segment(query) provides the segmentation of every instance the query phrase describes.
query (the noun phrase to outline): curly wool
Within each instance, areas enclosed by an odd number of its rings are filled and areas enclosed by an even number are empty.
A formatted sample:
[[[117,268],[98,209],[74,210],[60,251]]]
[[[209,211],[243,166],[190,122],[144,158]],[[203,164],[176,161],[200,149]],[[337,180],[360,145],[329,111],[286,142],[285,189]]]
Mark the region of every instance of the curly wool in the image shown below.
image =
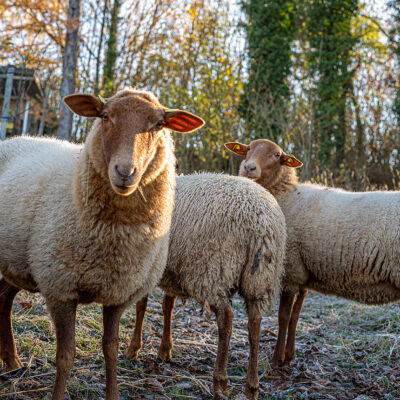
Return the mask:
[[[160,285],[170,295],[186,298],[190,296],[203,305],[206,301],[214,308],[222,308],[229,303],[230,299],[236,291],[244,298],[257,301],[264,312],[268,312],[272,307],[279,292],[281,277],[283,273],[283,264],[286,238],[285,219],[275,199],[263,188],[247,179],[237,177],[207,173],[177,177],[177,188],[172,223],[167,267]]]
[[[77,300],[81,302],[95,301],[107,305],[115,305],[138,300],[149,293],[160,279],[164,270],[167,256],[170,221],[172,213],[175,182],[175,162],[172,139],[167,131],[161,136],[156,154],[143,178],[143,192],[146,202],[137,190],[132,195],[125,197],[115,195],[103,171],[99,171],[95,166],[105,164],[102,150],[100,124],[95,122],[84,147],[53,139],[43,139],[26,137],[7,140],[0,144],[0,269],[5,279],[12,284],[24,289],[41,292],[47,300],[56,301]],[[115,96],[126,95],[126,90]]]
[[[297,293],[300,288],[308,288],[326,294],[339,296],[367,304],[383,304],[400,300],[400,191],[351,192],[308,183],[298,185],[295,170],[287,167],[282,167],[282,173],[268,189],[275,195],[285,215],[288,235],[284,283],[286,290]]]

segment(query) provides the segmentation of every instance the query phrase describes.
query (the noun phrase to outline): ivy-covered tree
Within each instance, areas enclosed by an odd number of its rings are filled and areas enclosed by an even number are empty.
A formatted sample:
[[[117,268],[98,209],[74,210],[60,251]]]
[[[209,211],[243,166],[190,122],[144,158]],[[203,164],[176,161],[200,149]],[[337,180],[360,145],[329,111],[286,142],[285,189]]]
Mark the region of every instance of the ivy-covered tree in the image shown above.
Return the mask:
[[[109,32],[105,62],[103,80],[103,86],[105,96],[110,96],[114,93],[115,89],[115,72],[117,57],[117,39],[118,17],[121,5],[121,0],[114,0],[113,7],[111,13],[110,23],[109,28]]]
[[[393,25],[390,31],[390,43],[392,47],[397,58],[397,61],[400,65],[400,0],[390,0],[388,3],[388,7],[391,12],[393,20]],[[398,74],[396,78],[397,82],[397,86],[396,95],[394,103],[393,109],[396,115],[398,124],[400,127],[400,74]]]
[[[356,43],[357,39],[351,32],[351,20],[358,10],[358,0],[314,0],[309,3],[307,19],[307,32],[311,49],[308,56],[310,70],[310,74],[317,77],[315,91],[317,102],[315,102],[315,134],[318,139],[319,150],[318,155],[319,160],[324,168],[333,168],[335,175],[342,166],[345,156],[346,130],[346,103],[351,85],[352,76],[351,63],[351,52]]]
[[[249,64],[248,79],[244,86],[244,93],[241,100],[240,112],[246,123],[252,137],[269,137],[277,140],[284,132],[287,105],[289,98],[289,90],[287,81],[291,68],[291,47],[296,30],[297,12],[297,0],[246,0],[241,4],[247,17],[246,28]]]

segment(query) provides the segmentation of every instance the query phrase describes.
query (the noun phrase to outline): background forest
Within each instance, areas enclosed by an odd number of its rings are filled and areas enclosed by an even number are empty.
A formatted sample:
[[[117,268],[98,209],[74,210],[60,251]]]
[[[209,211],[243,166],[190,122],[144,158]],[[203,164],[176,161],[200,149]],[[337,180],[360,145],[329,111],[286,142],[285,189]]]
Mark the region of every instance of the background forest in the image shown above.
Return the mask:
[[[400,183],[400,166],[398,159],[400,148],[400,87],[399,72],[400,50],[400,1],[340,0],[214,0],[210,1],[196,0],[2,0],[0,4],[0,22],[3,34],[0,43],[0,64],[37,69],[45,92],[49,95],[44,133],[82,142],[92,122],[75,117],[72,124],[66,111],[59,120],[60,96],[76,91],[92,93],[106,97],[127,85],[153,90],[165,106],[183,108],[195,112],[207,121],[206,127],[191,135],[175,135],[179,172],[188,173],[198,169],[237,173],[238,160],[224,150],[223,143],[232,140],[246,142],[256,138],[271,138],[304,162],[301,178],[359,190],[370,188],[398,188]],[[43,106],[43,99],[30,110],[40,116]]]
[[[21,70],[36,69],[42,86],[42,94],[30,105],[31,121],[29,134],[55,136],[78,142],[85,139],[93,121],[74,116],[62,107],[61,97],[74,92],[92,93],[106,98],[116,91],[129,85],[154,91],[165,106],[193,111],[207,121],[206,126],[190,135],[175,134],[179,174],[205,170],[237,174],[240,159],[224,149],[225,141],[247,142],[256,138],[270,138],[305,163],[298,171],[302,179],[355,190],[400,189],[400,0],[0,0],[0,94],[1,106],[5,67],[13,65]],[[261,400],[400,400],[400,316],[398,303],[373,307],[311,292],[303,308],[296,334],[297,355],[290,367],[274,371],[269,364],[278,330],[277,308],[262,321],[259,367]],[[118,384],[122,400],[210,399],[218,333],[215,321],[204,317],[199,305],[193,300],[175,306],[173,326],[174,338],[173,362],[165,363],[156,358],[162,330],[162,292],[158,288],[150,298],[144,328],[144,347],[137,362],[124,359],[123,354],[131,337],[135,319],[135,307],[130,307],[121,318],[118,369]],[[19,353],[25,368],[10,373],[0,370],[0,399],[27,400],[49,400],[55,376],[56,335],[41,295],[21,292],[14,303],[13,324]],[[92,304],[78,309],[76,336],[77,355],[68,383],[66,399],[97,400],[105,398],[105,371],[102,356],[102,305]],[[232,303],[235,314],[228,367],[231,400],[242,400],[248,355],[246,310],[239,298],[234,296]],[[15,84],[18,96],[9,117],[13,122],[12,133],[18,133],[16,122],[24,112],[24,86]]]

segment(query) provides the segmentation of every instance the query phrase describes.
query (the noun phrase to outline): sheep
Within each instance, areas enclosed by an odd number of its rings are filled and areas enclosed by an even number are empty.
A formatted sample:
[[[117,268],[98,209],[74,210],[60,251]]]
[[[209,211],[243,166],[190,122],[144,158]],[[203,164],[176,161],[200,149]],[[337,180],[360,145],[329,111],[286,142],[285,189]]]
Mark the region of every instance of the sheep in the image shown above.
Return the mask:
[[[248,328],[250,348],[248,373],[246,383],[246,394],[250,400],[257,397],[259,383],[257,371],[261,313],[269,311],[273,305],[280,287],[286,238],[286,230],[284,217],[275,199],[263,188],[244,178],[208,173],[177,177],[176,201],[172,221],[167,267],[159,286],[166,292],[163,303],[164,326],[161,344],[158,353],[159,357],[165,361],[170,361],[172,348],[171,319],[176,297],[193,298],[202,305],[208,306],[215,313],[218,327],[218,350],[213,378],[213,391],[216,397],[222,396],[227,389],[227,369],[228,351],[233,315],[230,299],[236,291],[244,299],[248,315]],[[134,332],[126,354],[127,359],[137,359],[138,353],[142,346],[142,333],[143,319],[147,302],[146,298],[136,304],[137,312]]]
[[[295,334],[297,322],[308,290],[318,291],[323,294],[339,296],[362,303],[379,305],[400,300],[400,192],[390,191],[362,192],[351,192],[309,183],[299,184],[295,169],[303,164],[293,156],[286,155],[277,144],[265,139],[259,139],[251,142],[249,146],[238,143],[227,143],[225,147],[237,154],[247,156],[240,166],[240,175],[250,178],[268,190],[274,195],[282,209],[286,219],[288,239],[284,278],[279,310],[279,331],[274,353],[271,362],[274,367],[289,364],[295,357]]]
[[[118,353],[118,326],[121,314],[128,304],[142,298],[159,282],[166,264],[170,223],[173,207],[175,180],[175,161],[173,143],[168,128],[186,133],[204,124],[200,118],[184,111],[165,109],[151,93],[128,88],[116,94],[105,102],[95,96],[79,94],[69,95],[63,100],[73,112],[86,117],[97,117],[83,147],[54,139],[42,139],[29,137],[9,139],[0,144],[0,270],[3,276],[0,282],[0,356],[9,370],[22,366],[16,352],[10,316],[13,299],[20,289],[42,293],[55,326],[57,342],[56,365],[56,377],[52,395],[53,400],[63,399],[68,375],[73,363],[75,351],[75,320],[77,304],[95,302],[103,304],[104,331],[103,345],[106,367],[106,400],[119,399],[116,371],[116,361]]]

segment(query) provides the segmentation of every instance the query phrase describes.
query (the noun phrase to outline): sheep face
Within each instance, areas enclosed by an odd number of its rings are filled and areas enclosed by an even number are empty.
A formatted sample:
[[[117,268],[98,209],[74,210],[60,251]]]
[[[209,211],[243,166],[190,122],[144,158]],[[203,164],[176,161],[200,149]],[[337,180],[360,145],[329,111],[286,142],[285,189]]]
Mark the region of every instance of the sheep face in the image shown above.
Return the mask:
[[[267,139],[259,139],[253,141],[248,145],[235,142],[226,143],[225,145],[228,149],[236,154],[246,156],[245,160],[243,160],[240,166],[239,175],[258,181],[263,178],[263,182],[267,184],[274,181],[279,174],[282,166],[295,167],[293,168],[299,167],[303,164],[292,155],[290,156],[283,151],[278,145]]]
[[[162,130],[164,126],[165,110],[140,96],[127,96],[125,97],[112,99],[104,105],[101,115],[102,123],[102,136],[103,150],[108,169],[108,174],[111,186],[117,194],[125,196],[131,194],[137,187],[142,177],[157,151],[158,140],[166,133]]]
[[[162,106],[151,93],[128,89],[118,93],[106,101],[95,96],[78,94],[67,96],[64,100],[71,110],[79,115],[89,117],[97,117],[101,119],[101,133],[104,157],[108,172],[109,183],[116,194],[123,196],[128,196],[136,190],[143,176],[154,157],[159,146],[160,139],[168,133],[163,128],[167,128],[185,133],[200,128],[205,123],[202,119],[188,112],[177,110],[169,110]]]

